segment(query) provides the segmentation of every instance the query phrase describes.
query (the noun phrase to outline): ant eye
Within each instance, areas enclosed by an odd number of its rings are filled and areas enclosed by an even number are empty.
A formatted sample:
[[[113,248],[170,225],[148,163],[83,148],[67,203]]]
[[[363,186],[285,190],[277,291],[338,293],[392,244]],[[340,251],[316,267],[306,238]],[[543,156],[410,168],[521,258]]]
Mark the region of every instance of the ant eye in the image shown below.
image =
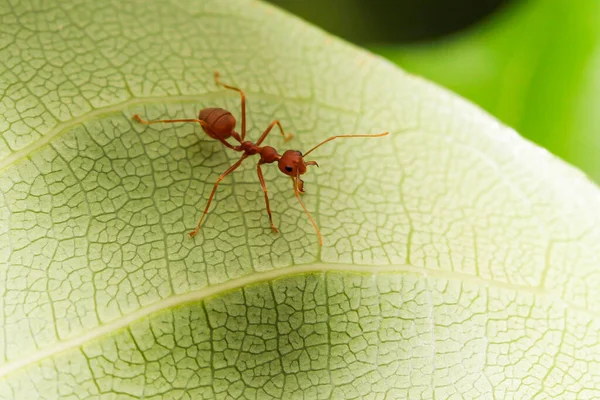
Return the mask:
[[[292,172],[293,170],[294,169],[290,166],[285,166],[285,170],[288,172]]]

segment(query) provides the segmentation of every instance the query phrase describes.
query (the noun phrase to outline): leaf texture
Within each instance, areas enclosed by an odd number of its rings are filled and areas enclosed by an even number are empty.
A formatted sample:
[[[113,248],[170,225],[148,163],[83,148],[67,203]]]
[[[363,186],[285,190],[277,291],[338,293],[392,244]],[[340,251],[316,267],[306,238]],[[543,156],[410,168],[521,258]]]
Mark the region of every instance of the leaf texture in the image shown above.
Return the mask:
[[[44,2],[44,7],[28,1],[0,5],[1,39],[0,202],[0,398],[183,398],[498,398],[596,397],[600,395],[599,283],[600,193],[584,176],[461,99],[267,5],[252,1],[150,1],[130,2]],[[270,146],[305,150],[332,134],[392,132],[387,138],[337,141],[313,154],[321,166],[307,173],[305,201],[325,236],[322,249],[295,198],[289,181],[271,166],[265,173],[279,236],[271,233],[252,159],[220,185],[216,202],[200,234],[192,240],[186,235],[200,216],[214,182],[236,157],[191,124],[141,126],[130,119],[137,112],[149,118],[193,118],[202,107],[223,106],[239,117],[239,96],[214,85],[213,71],[247,91],[249,135],[254,140],[274,118],[296,137],[286,144],[276,133],[267,139]]]

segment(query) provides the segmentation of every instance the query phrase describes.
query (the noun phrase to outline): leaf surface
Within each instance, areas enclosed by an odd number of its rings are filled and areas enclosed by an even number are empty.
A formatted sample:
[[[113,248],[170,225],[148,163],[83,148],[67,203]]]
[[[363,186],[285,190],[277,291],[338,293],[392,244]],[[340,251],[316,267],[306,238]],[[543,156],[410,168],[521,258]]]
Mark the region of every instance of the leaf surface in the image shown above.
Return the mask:
[[[2,94],[0,181],[0,398],[452,398],[597,397],[600,393],[599,287],[600,192],[581,174],[463,100],[364,51],[351,46],[267,5],[251,1],[180,1],[49,3],[41,10],[28,1],[0,8],[4,33],[0,47]],[[191,124],[141,126],[130,119],[135,112],[151,118],[193,118],[201,107],[221,106],[239,115],[239,96],[215,86],[212,71],[220,70],[223,80],[247,90],[249,135],[255,139],[275,117],[296,137],[287,144],[275,133],[267,141],[279,149],[289,146],[305,150],[332,134],[391,131],[387,138],[336,141],[313,154],[321,167],[307,173],[305,201],[323,231],[325,245],[319,249],[314,232],[293,195],[290,182],[273,167],[265,169],[278,236],[271,233],[255,168],[251,160],[220,185],[216,202],[200,234],[192,240],[186,235],[200,215],[216,178],[236,157]]]

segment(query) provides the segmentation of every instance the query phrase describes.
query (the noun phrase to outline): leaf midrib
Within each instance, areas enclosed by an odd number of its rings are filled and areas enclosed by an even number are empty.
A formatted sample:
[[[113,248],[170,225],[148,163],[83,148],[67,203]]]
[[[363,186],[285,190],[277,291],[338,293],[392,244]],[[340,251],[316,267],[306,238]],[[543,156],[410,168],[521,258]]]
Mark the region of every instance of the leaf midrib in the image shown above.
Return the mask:
[[[151,315],[180,306],[206,300],[246,286],[292,276],[313,273],[341,273],[348,272],[375,275],[383,273],[391,273],[420,276],[425,278],[430,277],[459,281],[483,287],[489,287],[545,297],[563,306],[566,311],[570,310],[584,314],[591,318],[600,319],[600,312],[595,312],[564,300],[554,292],[540,287],[534,287],[493,280],[453,271],[427,269],[410,265],[362,265],[315,263],[314,264],[298,265],[254,273],[222,283],[213,285],[194,291],[169,297],[148,306],[139,309],[127,315],[88,331],[84,334],[58,343],[30,354],[19,359],[0,366],[0,379],[43,360],[80,347],[88,343],[107,335],[114,334],[136,322]]]
[[[220,92],[210,92],[202,94],[171,96],[149,97],[138,97],[104,107],[100,107],[67,121],[60,122],[37,140],[20,149],[15,151],[0,161],[0,173],[9,167],[25,159],[32,154],[68,132],[75,127],[79,125],[103,116],[122,112],[129,107],[157,104],[174,104],[197,103],[212,98],[225,98],[230,95],[228,92],[218,91]],[[319,106],[324,109],[332,110],[342,114],[355,115],[355,111],[332,106],[327,104],[318,102],[317,100],[309,97],[305,98],[296,98],[255,92],[245,91],[247,97],[252,97],[258,99],[275,99],[282,101],[301,103],[308,103]],[[247,106],[247,112],[250,111],[252,106]],[[231,111],[237,113],[237,109]]]

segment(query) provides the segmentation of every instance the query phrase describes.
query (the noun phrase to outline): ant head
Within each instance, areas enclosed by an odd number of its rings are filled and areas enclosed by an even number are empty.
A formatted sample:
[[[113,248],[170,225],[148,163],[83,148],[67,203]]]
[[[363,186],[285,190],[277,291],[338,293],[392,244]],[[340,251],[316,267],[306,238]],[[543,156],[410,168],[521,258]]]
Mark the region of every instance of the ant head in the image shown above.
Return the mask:
[[[286,150],[278,161],[278,167],[282,173],[293,177],[304,174],[306,171],[306,165],[303,159],[301,152],[296,150]]]
[[[304,174],[307,170],[307,165],[316,165],[318,166],[316,162],[312,161],[304,162],[303,156],[301,152],[296,150],[286,150],[283,154],[278,161],[278,166],[281,172],[289,176],[294,177]]]

